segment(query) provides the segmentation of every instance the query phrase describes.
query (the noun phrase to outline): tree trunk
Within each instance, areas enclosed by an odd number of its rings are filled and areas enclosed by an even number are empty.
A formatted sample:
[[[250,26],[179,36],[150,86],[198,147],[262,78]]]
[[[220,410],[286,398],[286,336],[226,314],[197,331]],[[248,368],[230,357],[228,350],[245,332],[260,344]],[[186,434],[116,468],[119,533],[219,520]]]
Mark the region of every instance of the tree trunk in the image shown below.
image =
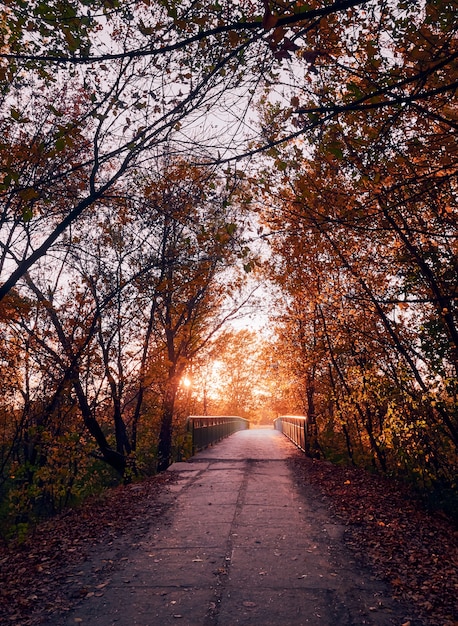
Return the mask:
[[[366,417],[363,421],[364,426],[368,435],[372,451],[375,455],[379,463],[383,473],[387,473],[387,466],[385,454],[379,445],[374,434],[373,430],[372,415],[368,408],[366,411]]]
[[[306,385],[307,409],[307,425],[306,448],[306,455],[312,458],[320,458],[320,449],[318,444],[316,416],[314,398],[315,390],[315,386],[313,378],[313,374],[309,372],[307,376]]]
[[[352,465],[356,467],[356,463],[355,463],[352,444],[350,434],[348,428],[346,424],[342,424],[342,428],[345,438],[346,446],[348,455],[351,461]]]
[[[165,471],[171,463],[172,449],[172,429],[174,409],[177,387],[177,380],[174,376],[169,382],[164,401],[158,447],[158,452],[157,471],[160,472]]]
[[[73,385],[78,399],[78,403],[82,414],[84,424],[97,443],[98,446],[104,460],[112,467],[124,478],[126,467],[126,457],[110,447],[102,430],[97,420],[93,417],[92,412],[83,389],[77,372],[76,371],[73,380]]]

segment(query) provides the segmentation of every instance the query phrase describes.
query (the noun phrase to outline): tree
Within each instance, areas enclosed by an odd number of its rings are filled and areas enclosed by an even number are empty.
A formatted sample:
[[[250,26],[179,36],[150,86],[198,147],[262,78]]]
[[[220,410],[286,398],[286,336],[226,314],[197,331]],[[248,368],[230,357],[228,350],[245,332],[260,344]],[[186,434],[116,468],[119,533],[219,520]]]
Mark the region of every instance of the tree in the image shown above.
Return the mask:
[[[37,434],[29,424],[59,432],[57,415],[75,432],[75,416],[80,417],[97,443],[99,454],[125,476],[137,465],[139,432],[147,420],[158,422],[159,468],[169,464],[179,378],[239,304],[223,311],[240,284],[240,276],[231,272],[231,263],[253,269],[246,242],[236,240],[243,227],[230,206],[233,189],[243,179],[240,207],[254,206],[271,232],[250,227],[252,239],[274,239],[272,271],[288,299],[274,362],[265,360],[286,374],[287,402],[316,417],[318,443],[326,450],[334,428],[354,463],[369,458],[382,470],[410,466],[428,479],[428,461],[434,466],[434,479],[449,478],[457,461],[456,111],[456,5],[452,0],[381,3],[374,0],[315,1],[304,3],[223,1],[222,4],[139,0],[127,5],[117,0],[9,3],[0,10],[1,167],[0,181],[0,300],[28,302],[4,325],[16,343],[2,346],[5,361],[18,362],[24,356],[22,377],[12,378],[10,365],[4,367],[14,393],[21,397],[10,434],[15,442]],[[23,454],[31,452],[46,464],[45,446],[35,437]],[[40,379],[42,390],[29,384]]]
[[[162,413],[158,449],[158,469],[162,470],[169,466],[172,446],[172,430],[175,402],[180,382],[190,360],[202,349],[228,316],[221,313],[221,305],[228,293],[237,285],[237,280],[232,285],[228,269],[234,262],[240,244],[234,237],[238,224],[230,218],[229,204],[225,194],[218,190],[218,183],[210,178],[203,169],[189,167],[185,162],[171,162],[166,180],[149,180],[143,209],[151,220],[151,215],[158,212],[162,230],[161,243],[158,258],[160,274],[154,297],[155,306],[154,331],[156,335],[157,352],[152,358],[161,359],[165,372]],[[219,277],[225,273],[224,283]]]
[[[26,347],[20,332],[20,318],[27,317],[30,312],[29,302],[13,291],[1,302],[0,311],[1,345],[0,343],[1,393],[2,399],[0,411],[0,486],[6,479],[6,469],[9,465],[21,438],[26,418],[27,393],[24,387],[24,381],[27,377],[27,366]],[[24,399],[24,410],[20,410],[21,394]]]
[[[212,405],[214,414],[241,416],[253,422],[260,421],[268,411],[270,396],[269,381],[266,374],[263,352],[266,342],[261,333],[245,328],[238,330],[229,329],[222,333],[212,347],[211,358],[213,373],[212,392],[213,398]]]
[[[291,317],[301,323],[300,309],[313,314],[306,322],[326,338],[334,410],[347,416],[354,414],[355,434],[364,448],[363,433],[380,467],[385,471],[390,463],[397,463],[396,454],[387,459],[387,446],[393,454],[392,437],[407,446],[424,474],[425,458],[431,460],[436,477],[453,475],[456,435],[456,204],[453,197],[456,180],[456,166],[453,156],[442,149],[448,145],[448,132],[443,125],[415,115],[420,137],[413,131],[413,114],[405,115],[389,128],[384,124],[358,128],[360,142],[365,132],[367,151],[353,149],[349,117],[336,136],[334,127],[322,134],[312,148],[313,159],[304,160],[298,168],[297,148],[276,161],[277,175],[271,175],[271,189],[283,184],[283,206],[276,198],[274,211],[264,210],[267,222],[277,235],[273,247],[282,260],[275,269],[278,280],[292,298]],[[409,445],[409,420],[416,423],[419,435],[415,452]],[[347,419],[343,426],[350,457],[354,452],[355,446]],[[315,347],[316,331],[307,335],[308,348],[320,359]],[[405,426],[391,416],[401,410],[406,416]],[[368,137],[379,140],[375,154]],[[282,176],[283,182],[273,185]],[[405,438],[399,435],[405,428]]]
[[[91,152],[83,163],[59,170],[59,180],[84,180],[79,195],[33,251],[20,258],[10,255],[16,266],[6,276],[0,290],[2,298],[41,256],[46,255],[64,231],[138,164],[154,158],[154,151],[165,142],[172,142],[176,151],[194,152],[199,160],[215,163],[266,150],[275,153],[275,147],[302,135],[313,136],[315,129],[326,128],[337,137],[329,142],[330,152],[340,153],[342,144],[337,136],[343,116],[355,119],[362,114],[388,125],[409,110],[456,130],[453,109],[445,105],[455,89],[456,36],[452,1],[392,3],[358,0],[337,0],[332,3],[291,4],[284,2],[258,4],[228,1],[204,6],[195,3],[137,2],[128,8],[122,3],[69,2],[62,4],[51,1],[34,3],[26,10],[23,1],[4,8],[2,24],[3,42],[1,51],[5,118],[12,127],[20,125],[31,138],[35,135],[30,109],[38,104],[29,94],[44,92],[46,101],[38,105],[58,131],[52,135],[57,153],[69,142],[75,129],[85,137]],[[84,106],[70,125],[59,124],[60,109],[50,107],[52,83],[67,82],[70,77],[84,95]],[[259,134],[247,123],[248,107],[259,88],[291,95],[288,102],[284,96]],[[33,186],[26,194],[25,215],[31,216],[35,193]],[[16,193],[24,192],[18,169],[10,174],[18,186]],[[211,119],[229,119],[222,130],[220,122],[211,127]],[[282,83],[289,71],[290,84]],[[299,83],[295,77],[303,74],[305,79]]]
[[[27,375],[29,400],[23,404],[33,408],[18,418],[21,430],[29,439],[27,449],[42,456],[31,464],[43,476],[49,458],[42,443],[55,437],[56,454],[59,447],[58,432],[63,433],[62,411],[66,405],[69,410],[65,432],[80,440],[85,429],[94,443],[92,452],[112,467],[127,481],[143,466],[144,449],[138,451],[138,432],[149,431],[149,440],[141,442],[154,453],[158,448],[163,470],[171,459],[175,399],[181,378],[186,366],[237,307],[233,305],[224,312],[220,304],[238,289],[240,281],[235,263],[245,250],[242,234],[243,227],[231,204],[231,185],[205,168],[197,168],[169,155],[161,160],[157,171],[138,175],[135,188],[118,187],[110,199],[95,205],[92,214],[85,215],[67,232],[54,252],[52,265],[42,262],[34,266],[25,276],[22,288],[33,316],[20,315],[17,335],[25,345],[18,357],[22,362],[25,350],[35,369]],[[35,389],[34,380],[40,381],[40,390]],[[224,282],[218,282],[218,276],[224,272]],[[30,474],[28,484],[36,480]]]

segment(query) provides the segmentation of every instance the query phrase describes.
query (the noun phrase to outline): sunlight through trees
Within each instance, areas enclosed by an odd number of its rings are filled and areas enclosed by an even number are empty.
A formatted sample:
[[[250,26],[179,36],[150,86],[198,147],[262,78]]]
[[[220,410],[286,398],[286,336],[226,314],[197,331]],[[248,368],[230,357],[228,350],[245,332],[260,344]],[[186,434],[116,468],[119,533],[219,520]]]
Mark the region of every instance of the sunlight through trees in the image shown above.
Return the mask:
[[[178,2],[174,0],[16,1],[0,8],[0,360],[2,392],[0,406],[0,523],[5,532],[19,533],[33,520],[56,511],[119,479],[127,482],[164,468],[189,452],[183,425],[188,414],[237,414],[264,425],[281,413],[307,414],[315,456],[372,468],[442,494],[456,494],[458,434],[457,90],[458,86],[456,0],[354,0]],[[255,312],[257,307],[266,323],[258,329],[228,324]]]

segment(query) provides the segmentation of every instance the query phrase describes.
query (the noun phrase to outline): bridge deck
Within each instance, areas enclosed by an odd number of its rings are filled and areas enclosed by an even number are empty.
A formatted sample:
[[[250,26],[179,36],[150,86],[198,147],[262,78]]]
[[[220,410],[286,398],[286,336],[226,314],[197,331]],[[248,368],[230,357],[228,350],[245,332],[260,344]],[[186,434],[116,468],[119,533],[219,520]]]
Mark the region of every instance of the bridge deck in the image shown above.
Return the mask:
[[[343,527],[330,518],[327,508],[312,487],[297,484],[286,461],[296,450],[283,435],[272,429],[253,429],[239,432],[195,456],[191,462],[176,464],[169,469],[178,476],[166,496],[172,503],[165,521],[153,526],[113,576],[102,597],[86,599],[68,618],[67,624],[81,623],[102,626],[163,626],[180,623],[189,626],[234,625],[281,626],[321,625],[336,626],[369,624],[398,626],[406,621],[405,613],[390,597],[386,588],[353,562],[342,541]]]

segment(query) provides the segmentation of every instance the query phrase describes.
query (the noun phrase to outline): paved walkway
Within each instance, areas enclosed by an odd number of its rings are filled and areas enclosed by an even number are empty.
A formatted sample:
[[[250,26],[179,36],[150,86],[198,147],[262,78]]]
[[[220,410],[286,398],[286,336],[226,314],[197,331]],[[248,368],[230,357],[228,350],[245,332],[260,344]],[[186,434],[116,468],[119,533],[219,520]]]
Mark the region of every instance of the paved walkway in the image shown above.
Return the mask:
[[[164,523],[151,529],[114,574],[102,597],[89,597],[69,616],[65,624],[83,623],[98,626],[163,626],[180,624],[188,626],[228,626],[245,625],[268,626],[344,626],[368,624],[400,626],[409,619],[400,607],[390,598],[386,588],[353,562],[342,541],[343,528],[331,519],[321,499],[310,486],[296,484],[286,462],[295,447],[282,435],[270,428],[242,431],[195,456],[191,462],[175,464],[170,468],[178,477],[167,497],[175,500]]]

